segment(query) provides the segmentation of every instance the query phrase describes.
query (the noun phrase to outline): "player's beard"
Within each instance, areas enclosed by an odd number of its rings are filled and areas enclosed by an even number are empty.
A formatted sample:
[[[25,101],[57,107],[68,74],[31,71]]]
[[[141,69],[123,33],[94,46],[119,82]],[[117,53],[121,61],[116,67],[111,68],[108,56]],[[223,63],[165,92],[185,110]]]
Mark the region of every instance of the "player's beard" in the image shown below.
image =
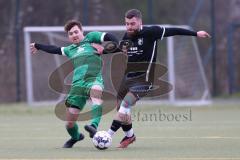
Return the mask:
[[[138,34],[139,30],[132,30],[131,32],[127,31],[127,35],[130,37],[133,37]]]

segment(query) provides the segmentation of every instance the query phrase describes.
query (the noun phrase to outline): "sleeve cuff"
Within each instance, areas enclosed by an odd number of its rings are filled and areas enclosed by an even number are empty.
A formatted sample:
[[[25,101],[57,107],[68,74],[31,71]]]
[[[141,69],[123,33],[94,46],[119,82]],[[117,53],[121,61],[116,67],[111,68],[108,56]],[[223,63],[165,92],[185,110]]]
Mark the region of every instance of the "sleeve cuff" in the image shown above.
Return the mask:
[[[101,36],[101,42],[104,42],[104,37],[106,34],[106,32],[103,32]]]
[[[66,55],[64,51],[64,47],[61,47],[61,51],[63,56],[67,56]]]

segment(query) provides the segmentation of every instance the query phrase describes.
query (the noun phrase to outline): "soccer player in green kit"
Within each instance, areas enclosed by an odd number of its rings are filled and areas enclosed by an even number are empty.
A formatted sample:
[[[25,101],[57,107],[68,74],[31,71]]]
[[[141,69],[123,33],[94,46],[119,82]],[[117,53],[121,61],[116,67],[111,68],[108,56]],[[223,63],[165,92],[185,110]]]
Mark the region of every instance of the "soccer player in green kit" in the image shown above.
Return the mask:
[[[100,44],[104,41],[112,41],[118,43],[117,39],[112,35],[108,33],[100,32],[89,32],[85,37],[83,34],[82,26],[80,22],[75,20],[71,20],[66,23],[64,28],[68,35],[69,39],[72,44],[66,47],[59,47],[51,45],[45,45],[37,43],[30,43],[31,52],[34,53],[38,50],[41,50],[53,54],[57,54],[67,56],[72,62],[74,67],[74,71],[73,76],[72,85],[65,102],[66,106],[66,129],[71,137],[64,145],[63,148],[72,148],[75,143],[84,139],[84,135],[79,132],[77,123],[76,122],[78,118],[79,113],[85,105],[87,100],[90,98],[92,102],[92,116],[91,125],[85,125],[85,130],[89,132],[89,136],[92,138],[98,126],[101,119],[102,111],[102,103],[103,103],[101,98],[104,85],[101,71],[102,69],[102,61],[98,51],[99,47],[94,48],[92,43]]]

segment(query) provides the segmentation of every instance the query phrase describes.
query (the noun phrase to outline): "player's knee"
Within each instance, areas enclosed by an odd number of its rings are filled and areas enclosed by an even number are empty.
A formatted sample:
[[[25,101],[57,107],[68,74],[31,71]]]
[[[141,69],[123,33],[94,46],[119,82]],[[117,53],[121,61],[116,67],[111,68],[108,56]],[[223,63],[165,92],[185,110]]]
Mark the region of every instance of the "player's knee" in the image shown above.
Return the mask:
[[[98,98],[98,99],[102,97],[102,93],[103,89],[100,85],[93,85],[91,88],[90,93],[90,97],[93,98]]]
[[[102,99],[95,98],[91,98],[92,104],[95,105],[102,105],[103,101]]]
[[[101,86],[99,85],[95,85],[93,86],[92,87],[90,92],[90,96],[91,100],[94,105],[101,105],[103,103],[102,96],[102,92],[103,90]]]
[[[103,89],[101,85],[96,84],[92,86],[91,89],[91,90],[95,90],[102,91]]]
[[[130,108],[131,106],[135,105],[136,101],[136,100],[133,96],[129,96],[127,95],[122,101],[120,106],[124,106],[126,108]]]
[[[67,107],[66,114],[66,126],[67,128],[71,128],[75,126],[74,125],[76,122],[78,118],[80,110],[76,108],[70,108],[72,107],[68,108]]]
[[[66,123],[66,128],[73,128],[75,124],[75,122],[73,121],[69,121],[67,122]]]
[[[124,106],[121,105],[118,111],[120,114],[126,114],[130,115],[131,113],[131,109],[129,106],[128,108]]]

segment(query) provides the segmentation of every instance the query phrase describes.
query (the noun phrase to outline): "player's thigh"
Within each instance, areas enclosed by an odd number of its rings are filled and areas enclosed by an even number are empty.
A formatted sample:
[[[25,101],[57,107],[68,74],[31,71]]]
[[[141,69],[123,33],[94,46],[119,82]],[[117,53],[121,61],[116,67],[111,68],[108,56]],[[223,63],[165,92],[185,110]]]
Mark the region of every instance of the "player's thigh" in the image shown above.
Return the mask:
[[[84,107],[88,98],[89,97],[84,96],[74,95],[68,95],[67,100],[66,98],[66,103],[65,103],[68,109],[69,108],[75,108],[80,110],[81,111]]]
[[[66,100],[66,106],[69,108],[75,108],[80,110],[81,111],[84,107],[88,98],[88,95],[85,93],[86,87],[82,85],[78,84],[73,84],[70,90]]]

